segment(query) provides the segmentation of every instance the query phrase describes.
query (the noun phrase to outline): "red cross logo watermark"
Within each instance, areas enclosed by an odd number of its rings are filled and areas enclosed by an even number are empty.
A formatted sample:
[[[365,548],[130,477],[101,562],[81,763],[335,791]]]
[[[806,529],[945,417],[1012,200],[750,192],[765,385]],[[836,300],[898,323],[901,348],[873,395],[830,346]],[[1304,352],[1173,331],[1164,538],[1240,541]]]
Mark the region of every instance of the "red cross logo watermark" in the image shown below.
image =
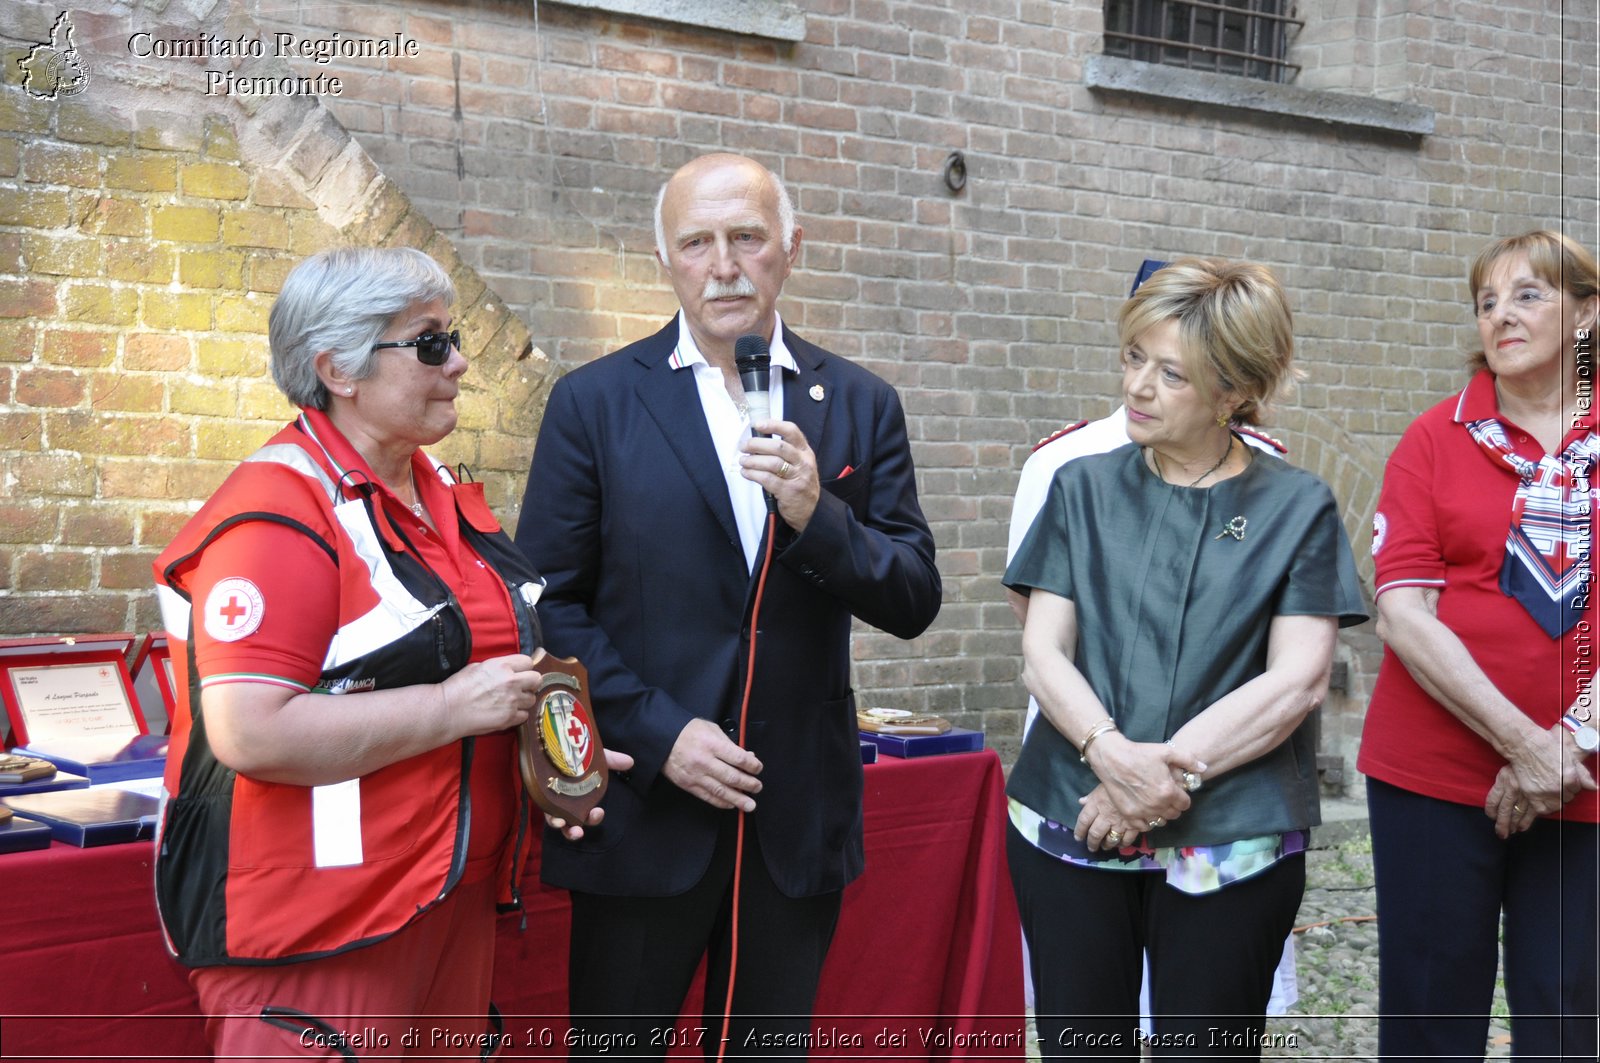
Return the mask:
[[[217,641],[232,642],[246,637],[258,629],[264,617],[264,600],[260,591],[250,580],[240,577],[231,577],[218,582],[207,596],[204,608],[204,627],[208,635]]]

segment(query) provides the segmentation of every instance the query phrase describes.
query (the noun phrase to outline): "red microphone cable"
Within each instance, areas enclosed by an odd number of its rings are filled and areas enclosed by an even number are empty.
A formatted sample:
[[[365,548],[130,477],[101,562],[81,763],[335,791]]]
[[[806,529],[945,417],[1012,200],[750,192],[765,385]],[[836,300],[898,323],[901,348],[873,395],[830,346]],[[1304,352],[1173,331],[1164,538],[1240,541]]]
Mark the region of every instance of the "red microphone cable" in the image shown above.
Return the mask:
[[[722,1028],[716,1060],[721,1063],[725,1056],[730,1028],[739,946],[740,891],[746,822],[746,812],[737,810],[736,839],[730,920],[730,957]],[[766,545],[752,607],[747,672],[739,713],[738,746],[745,747],[748,709],[753,683],[759,617],[766,580],[770,567],[776,530],[776,515],[770,503],[766,532]]]

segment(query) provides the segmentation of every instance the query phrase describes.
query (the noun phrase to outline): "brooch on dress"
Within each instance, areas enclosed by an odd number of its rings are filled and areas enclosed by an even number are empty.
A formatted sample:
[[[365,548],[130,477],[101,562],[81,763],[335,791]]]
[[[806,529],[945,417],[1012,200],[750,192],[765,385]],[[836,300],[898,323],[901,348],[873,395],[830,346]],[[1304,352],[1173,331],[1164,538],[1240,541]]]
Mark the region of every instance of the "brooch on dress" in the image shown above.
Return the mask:
[[[1243,541],[1248,520],[1243,516],[1236,516],[1224,524],[1222,531],[1214,537],[1214,541],[1231,535],[1237,541]]]

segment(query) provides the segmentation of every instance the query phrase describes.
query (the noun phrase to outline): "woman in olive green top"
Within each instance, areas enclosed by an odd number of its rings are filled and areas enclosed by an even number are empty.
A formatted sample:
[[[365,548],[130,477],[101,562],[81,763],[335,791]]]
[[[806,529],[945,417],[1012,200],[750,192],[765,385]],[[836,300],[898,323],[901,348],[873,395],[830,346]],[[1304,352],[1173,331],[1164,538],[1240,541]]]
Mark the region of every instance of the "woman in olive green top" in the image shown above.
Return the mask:
[[[1068,463],[1056,475],[1046,504],[1006,574],[1005,585],[1030,596],[1024,633],[1025,680],[1051,726],[1032,727],[1009,783],[1011,870],[1030,950],[1043,1056],[1139,1056],[1138,1006],[1142,950],[1149,950],[1155,1048],[1159,1055],[1258,1058],[1273,973],[1303,892],[1307,830],[1319,820],[1314,750],[1308,716],[1325,695],[1338,627],[1366,620],[1347,539],[1331,491],[1317,477],[1244,446],[1229,426],[1258,423],[1262,405],[1288,381],[1293,346],[1290,315],[1281,288],[1264,266],[1185,259],[1155,273],[1123,308],[1119,321],[1130,446]]]

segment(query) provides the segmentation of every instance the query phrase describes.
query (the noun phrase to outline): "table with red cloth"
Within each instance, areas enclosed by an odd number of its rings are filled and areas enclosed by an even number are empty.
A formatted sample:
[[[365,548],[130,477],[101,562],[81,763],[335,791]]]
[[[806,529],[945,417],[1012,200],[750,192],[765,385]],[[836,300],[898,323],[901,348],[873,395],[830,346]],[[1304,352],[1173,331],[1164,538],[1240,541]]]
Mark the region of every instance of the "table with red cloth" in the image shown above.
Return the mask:
[[[1023,1059],[1024,1016],[1020,930],[1005,865],[1003,777],[997,756],[988,751],[911,760],[887,758],[865,768],[866,873],[847,889],[835,938],[820,985],[810,1058]],[[5,945],[5,989],[0,994],[0,1055],[7,1059],[208,1059],[197,1003],[183,968],[166,954],[153,908],[151,844],[144,842],[82,850],[56,843],[46,850],[0,855],[0,939]],[[538,885],[536,858],[527,875],[526,916],[506,915],[499,923],[494,998],[505,1017],[505,1059],[564,1059],[569,902],[565,893]],[[698,1056],[699,1031],[681,1023],[674,1055]],[[443,1045],[429,1049],[426,1021],[419,1023],[419,1055],[444,1054]]]

